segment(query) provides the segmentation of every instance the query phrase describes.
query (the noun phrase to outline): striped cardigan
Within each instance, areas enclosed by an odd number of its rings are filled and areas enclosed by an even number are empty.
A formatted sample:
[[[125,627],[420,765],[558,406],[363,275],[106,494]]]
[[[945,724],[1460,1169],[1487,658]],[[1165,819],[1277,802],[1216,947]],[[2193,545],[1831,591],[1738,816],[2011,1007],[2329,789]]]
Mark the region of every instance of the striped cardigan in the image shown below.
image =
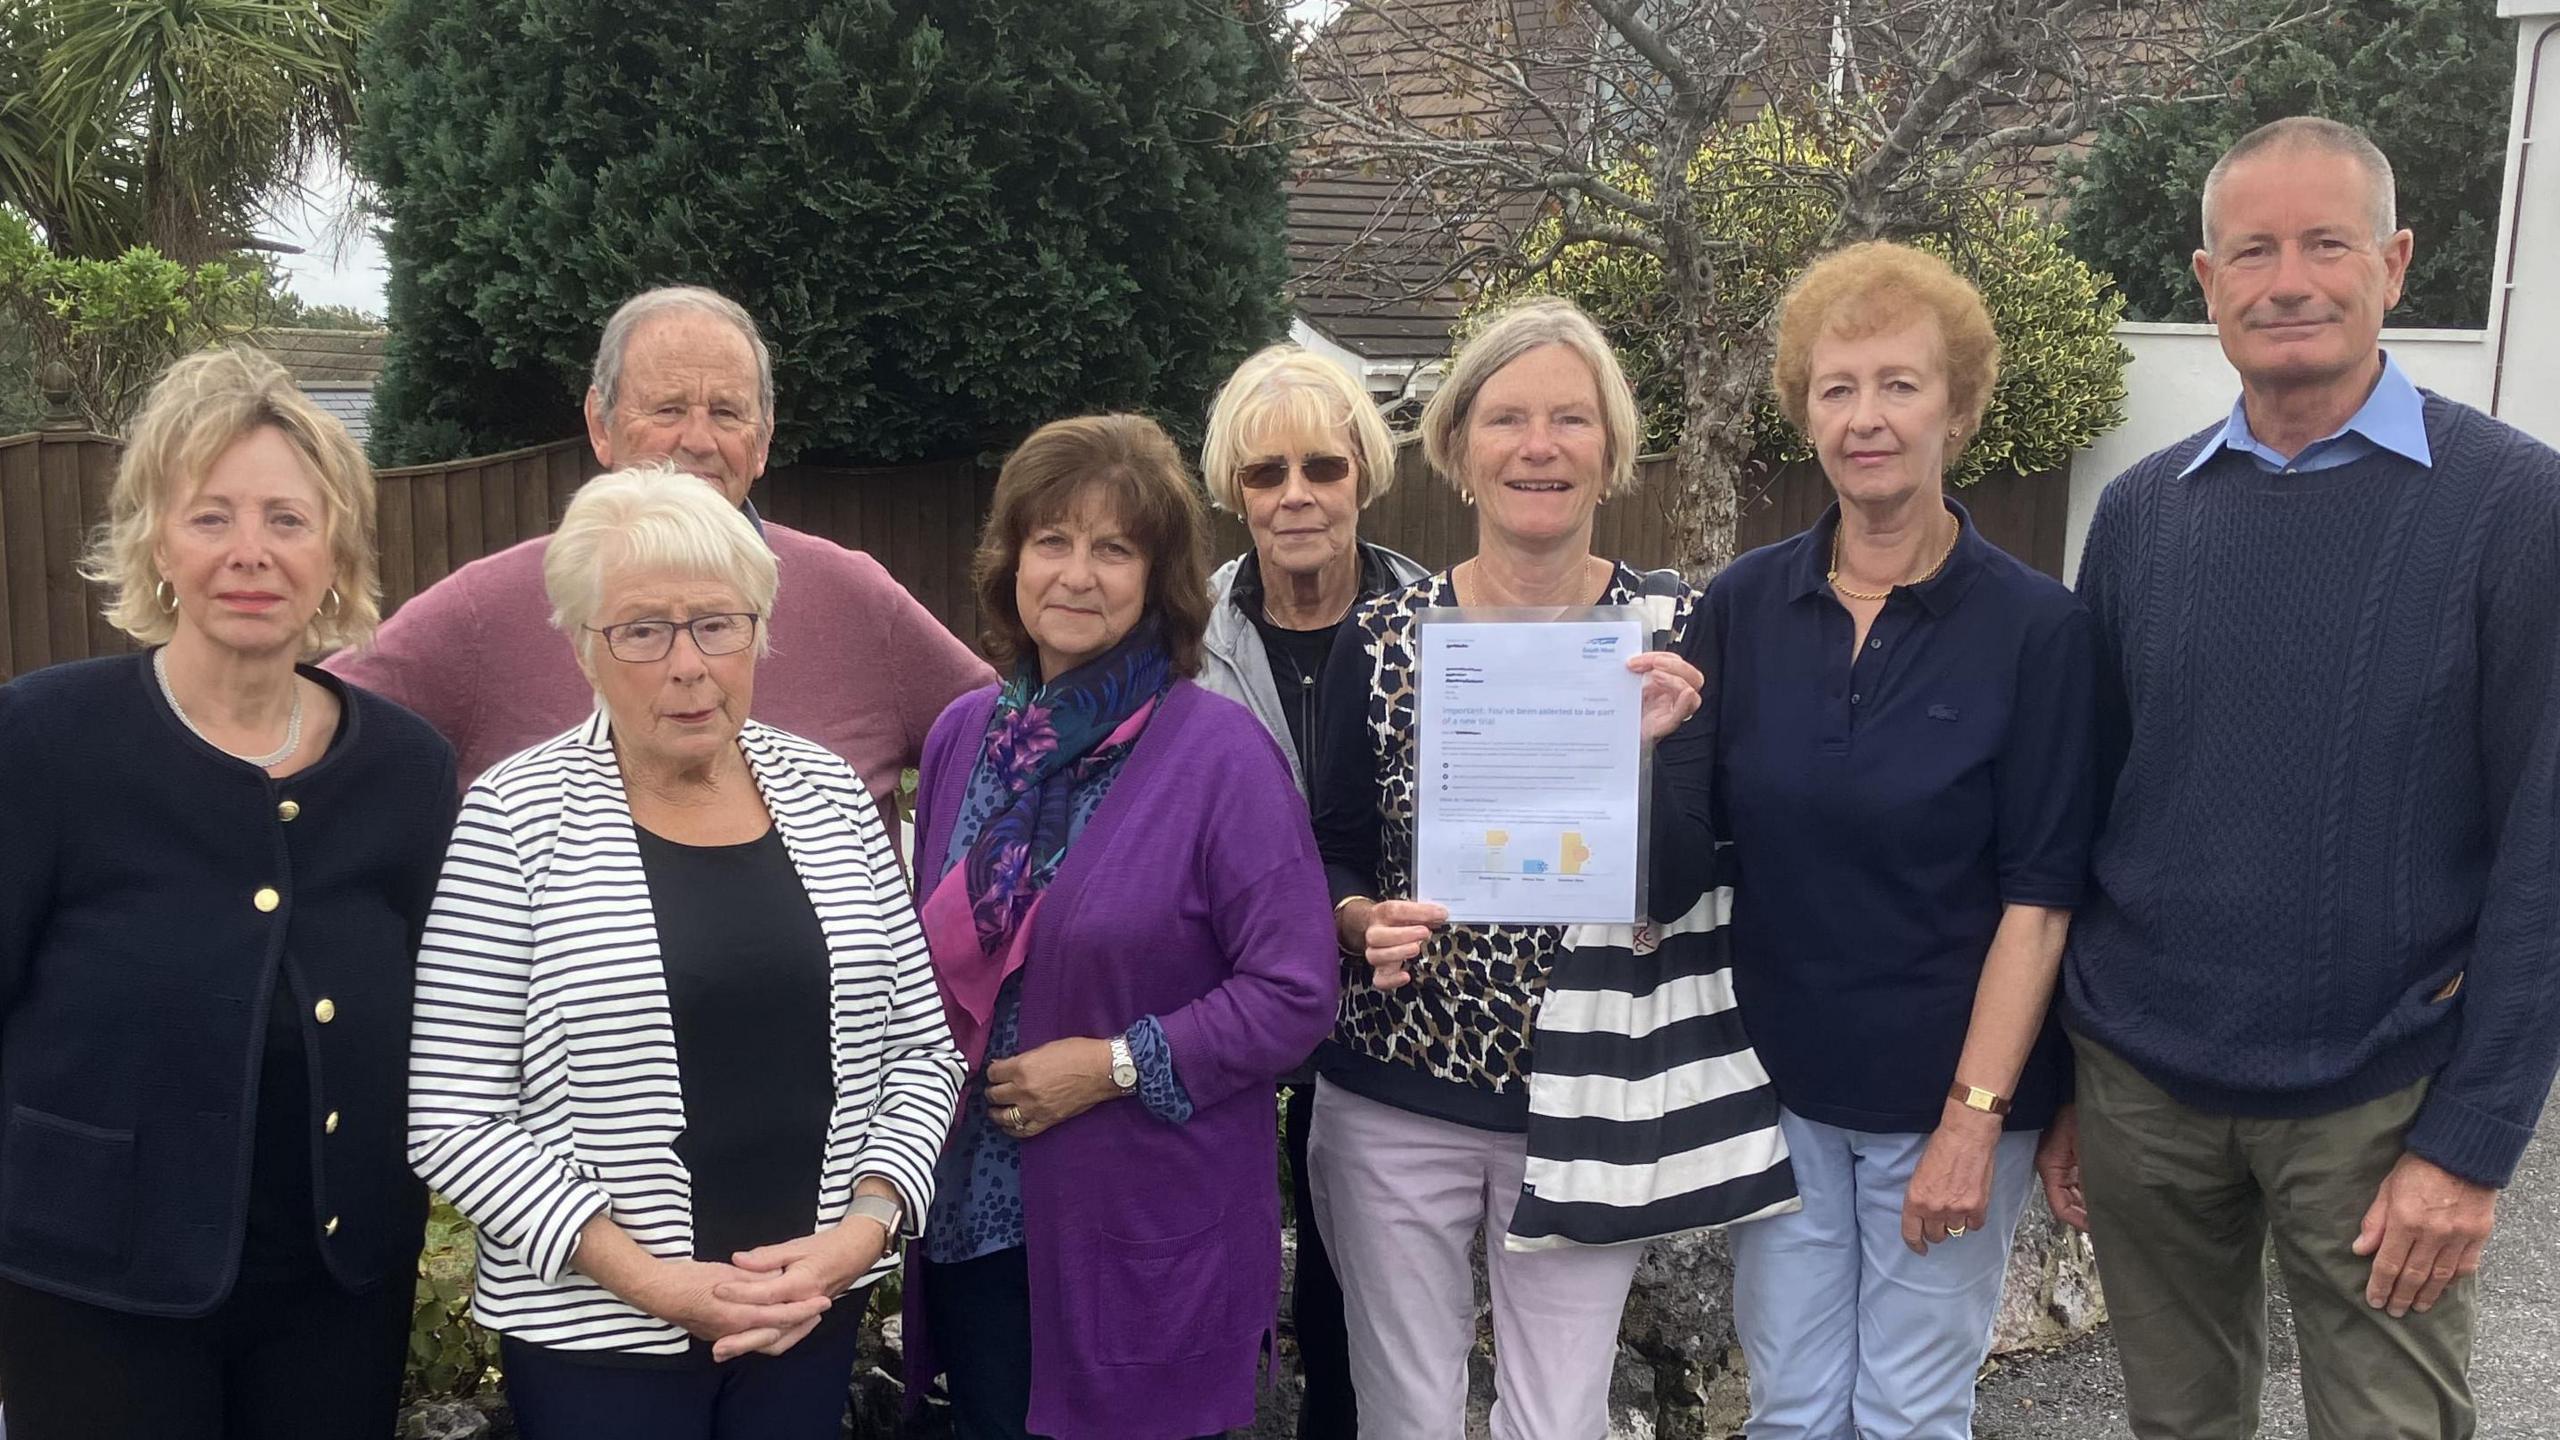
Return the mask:
[[[673,1147],[686,1122],[678,1061],[650,897],[606,718],[600,711],[580,727],[492,767],[468,791],[429,918],[418,963],[410,1065],[409,1160],[418,1173],[476,1223],[480,1236],[473,1316],[485,1326],[528,1342],[576,1350],[675,1355],[689,1346],[682,1328],[646,1314],[569,1266],[581,1226],[603,1209],[648,1252],[673,1261],[694,1254],[688,1173]],[[740,736],[747,761],[826,935],[831,959],[835,1098],[815,1218],[821,1228],[842,1218],[858,1178],[875,1174],[897,1185],[911,1227],[924,1215],[962,1074],[906,887],[871,801],[850,767],[815,744],[750,721]],[[893,1246],[864,1282],[896,1268]]]

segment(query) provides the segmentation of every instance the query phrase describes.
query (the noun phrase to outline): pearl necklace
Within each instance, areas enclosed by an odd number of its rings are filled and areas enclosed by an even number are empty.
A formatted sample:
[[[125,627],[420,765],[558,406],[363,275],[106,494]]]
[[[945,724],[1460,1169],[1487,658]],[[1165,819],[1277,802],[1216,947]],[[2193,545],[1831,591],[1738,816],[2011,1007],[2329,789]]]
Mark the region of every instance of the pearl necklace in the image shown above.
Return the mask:
[[[264,770],[282,763],[296,753],[301,743],[303,713],[302,696],[299,685],[295,683],[284,743],[279,749],[263,757],[240,755],[215,744],[184,710],[170,683],[166,669],[164,648],[153,651],[152,665],[162,694],[172,710],[191,733],[231,758]]]

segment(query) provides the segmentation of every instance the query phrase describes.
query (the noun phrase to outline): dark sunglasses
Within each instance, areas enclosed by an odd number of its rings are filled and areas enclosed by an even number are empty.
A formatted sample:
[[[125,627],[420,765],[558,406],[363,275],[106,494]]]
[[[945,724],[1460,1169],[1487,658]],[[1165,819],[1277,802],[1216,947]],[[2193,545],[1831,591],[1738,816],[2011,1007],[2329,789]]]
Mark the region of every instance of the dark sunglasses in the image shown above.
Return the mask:
[[[1291,462],[1283,459],[1266,459],[1241,466],[1237,472],[1239,484],[1248,489],[1269,489],[1285,484],[1291,471]],[[1297,463],[1299,469],[1312,484],[1331,484],[1341,482],[1350,476],[1353,463],[1349,457],[1337,455],[1307,456]]]

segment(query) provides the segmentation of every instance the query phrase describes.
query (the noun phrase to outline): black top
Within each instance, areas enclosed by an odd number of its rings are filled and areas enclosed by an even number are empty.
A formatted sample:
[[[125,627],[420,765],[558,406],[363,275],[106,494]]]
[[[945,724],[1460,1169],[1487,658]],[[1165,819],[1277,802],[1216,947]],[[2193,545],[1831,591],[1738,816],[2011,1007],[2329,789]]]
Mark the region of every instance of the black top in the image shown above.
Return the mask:
[[[1276,696],[1285,719],[1300,774],[1311,781],[1315,773],[1322,687],[1328,656],[1349,615],[1318,629],[1296,630],[1272,623],[1266,612],[1266,592],[1257,552],[1245,552],[1229,589],[1229,600],[1254,624],[1270,664]],[[1360,550],[1361,568],[1360,589],[1352,608],[1361,601],[1398,587],[1394,569],[1386,562],[1385,553],[1365,544]]]
[[[814,1233],[833,1094],[828,953],[824,934],[777,829],[743,845],[682,845],[641,829],[636,834],[654,911],[687,1119],[674,1148],[689,1172],[696,1259],[727,1262],[734,1253]]]
[[[1318,696],[1325,665],[1342,622],[1310,630],[1293,629],[1274,624],[1258,605],[1250,615],[1269,658],[1275,685],[1289,731],[1292,747],[1300,759],[1301,773],[1313,773],[1313,741]]]
[[[1861,1132],[1918,1133],[1936,1128],[1965,1042],[1990,943],[2009,904],[2067,909],[2079,902],[2095,823],[2093,723],[2097,677],[2092,619],[2068,589],[1989,544],[1954,501],[1947,502],[1961,529],[1942,571],[1922,584],[1894,587],[1862,643],[1826,579],[1838,507],[1803,534],[1738,558],[1709,587],[1701,616],[1723,655],[1715,789],[1719,827],[1738,860],[1732,930],[1735,984],[1746,1028],[1786,1107],[1814,1121]],[[2068,1053],[2057,1025],[2048,1020],[2013,1086],[2009,1130],[2042,1129],[2067,1093]]]
[[[313,668],[299,671],[340,698],[340,732],[320,761],[279,781],[191,734],[162,699],[146,654],[52,666],[0,687],[0,1151],[0,1277],[135,1315],[202,1316],[228,1296],[241,1266],[251,1210],[301,1237],[341,1286],[412,1283],[426,1196],[406,1163],[406,1081],[414,958],[456,811],[452,750],[412,713]],[[267,1095],[266,1078],[280,1067],[300,1074],[302,1093]],[[299,1040],[298,1055],[275,1048],[281,1030]],[[259,1119],[278,1127],[261,1155]]]

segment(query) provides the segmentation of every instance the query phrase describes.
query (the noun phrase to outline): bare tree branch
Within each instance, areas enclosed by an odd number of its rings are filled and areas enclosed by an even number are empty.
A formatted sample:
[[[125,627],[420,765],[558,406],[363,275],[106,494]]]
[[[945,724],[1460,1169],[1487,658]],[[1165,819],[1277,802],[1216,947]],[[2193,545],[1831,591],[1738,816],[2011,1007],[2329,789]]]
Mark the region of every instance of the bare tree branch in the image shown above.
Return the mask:
[[[1297,88],[1300,152],[1311,176],[1353,179],[1378,207],[1307,279],[1379,308],[1422,300],[1452,311],[1480,286],[1537,283],[1574,255],[1610,250],[1660,267],[1660,328],[1645,344],[1677,391],[1683,438],[1675,521],[1693,530],[1692,569],[1725,559],[1775,330],[1768,270],[1785,271],[1845,237],[1947,233],[1985,178],[2035,175],[2122,106],[2181,94],[2243,42],[2214,26],[2217,0],[1355,0],[1305,48]],[[1784,232],[1785,256],[1751,253],[1725,229],[1743,214],[1819,216]],[[1747,132],[1758,137],[1747,156],[1715,148]],[[2303,0],[2306,19],[2327,0]]]

